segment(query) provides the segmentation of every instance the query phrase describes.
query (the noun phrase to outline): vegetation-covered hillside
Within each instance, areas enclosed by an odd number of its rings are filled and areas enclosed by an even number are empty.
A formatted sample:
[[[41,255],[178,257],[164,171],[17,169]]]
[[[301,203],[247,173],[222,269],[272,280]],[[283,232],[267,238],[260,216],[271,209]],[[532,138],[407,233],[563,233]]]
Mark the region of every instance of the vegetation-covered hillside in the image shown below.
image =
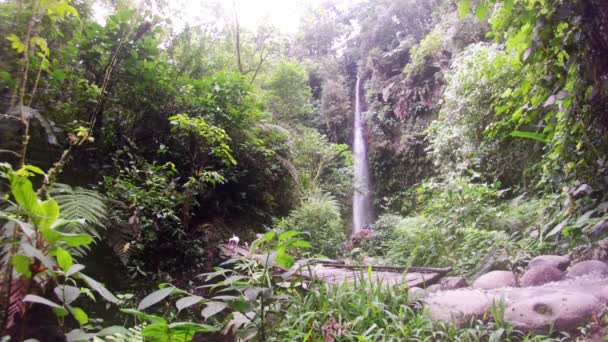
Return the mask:
[[[278,277],[277,269],[290,270],[298,258],[334,259],[352,265],[452,267],[452,273],[472,280],[492,270],[508,270],[520,275],[532,257],[544,254],[568,255],[573,260],[595,259],[608,263],[608,44],[608,4],[601,0],[310,0],[297,4],[302,11],[296,31],[288,32],[274,25],[274,18],[259,18],[257,27],[246,23],[243,2],[206,1],[197,6],[198,16],[192,21],[191,3],[177,4],[170,1],[0,0],[0,291],[1,336],[10,341],[112,341],[276,341],[535,340],[596,339],[607,331],[605,317],[598,315],[574,331],[525,331],[503,320],[505,307],[493,306],[492,315],[458,325],[432,320],[420,302],[408,297],[407,286],[391,287],[363,278],[357,284],[327,285],[293,275]],[[352,233],[352,196],[359,189],[353,179],[353,125],[357,79],[361,79],[363,116],[373,188],[375,223],[362,235]],[[226,259],[221,246],[229,241],[265,257]],[[272,1],[259,1],[259,7],[272,6]]]

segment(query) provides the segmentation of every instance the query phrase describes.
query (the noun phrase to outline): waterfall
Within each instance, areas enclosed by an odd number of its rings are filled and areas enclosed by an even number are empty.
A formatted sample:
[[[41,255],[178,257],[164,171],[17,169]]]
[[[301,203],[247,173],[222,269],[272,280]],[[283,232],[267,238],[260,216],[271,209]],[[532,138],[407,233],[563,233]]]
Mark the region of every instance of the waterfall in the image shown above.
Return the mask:
[[[354,164],[354,183],[353,206],[353,221],[352,234],[356,233],[363,229],[364,226],[372,223],[372,207],[371,203],[372,195],[368,161],[367,145],[364,125],[361,118],[361,102],[360,98],[361,86],[361,78],[357,78],[355,93],[354,130],[353,152]]]

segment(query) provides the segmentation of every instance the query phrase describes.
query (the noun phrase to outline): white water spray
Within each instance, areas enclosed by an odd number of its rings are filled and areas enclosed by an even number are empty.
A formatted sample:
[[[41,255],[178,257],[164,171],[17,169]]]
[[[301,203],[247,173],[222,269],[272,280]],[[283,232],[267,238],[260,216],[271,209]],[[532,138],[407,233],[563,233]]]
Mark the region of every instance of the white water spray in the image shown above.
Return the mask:
[[[361,119],[361,100],[360,102],[361,81],[358,76],[356,84],[355,97],[354,128],[353,154],[354,162],[354,183],[353,206],[353,221],[352,234],[356,233],[362,230],[364,226],[372,223],[372,208],[371,203],[372,195],[368,161],[367,144],[365,138],[365,126]]]

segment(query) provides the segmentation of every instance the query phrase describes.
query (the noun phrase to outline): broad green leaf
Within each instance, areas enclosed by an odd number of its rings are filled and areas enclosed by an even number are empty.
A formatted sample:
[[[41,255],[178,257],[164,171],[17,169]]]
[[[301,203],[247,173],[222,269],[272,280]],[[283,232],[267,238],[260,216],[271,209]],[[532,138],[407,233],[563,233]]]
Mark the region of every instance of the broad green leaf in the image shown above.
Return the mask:
[[[42,235],[48,243],[53,244],[57,242],[62,242],[66,244],[71,247],[77,247],[83,245],[87,245],[93,242],[92,236],[88,234],[71,234],[59,232],[55,230],[51,229],[42,230]]]
[[[475,12],[477,17],[479,20],[483,20],[486,16],[488,11],[488,4],[486,1],[488,0],[479,0],[477,3],[476,10]]]
[[[53,307],[52,310],[54,314],[58,317],[65,317],[69,315],[69,313],[67,309],[63,307]]]
[[[214,332],[219,331],[219,328],[212,326],[208,325],[189,322],[177,322],[169,325],[169,327],[172,331],[179,332]]]
[[[76,287],[68,285],[58,285],[58,286],[54,288],[54,293],[63,304],[69,304],[78,298],[81,293],[80,289]]]
[[[13,174],[9,174],[9,177],[11,185],[11,191],[17,202],[23,208],[30,213],[34,212],[38,205],[38,200],[36,194],[33,189],[32,183],[27,178]]]
[[[42,38],[43,37],[36,36],[31,39],[31,42],[39,47],[41,51],[42,51],[47,55],[51,54],[50,53],[46,39]]]
[[[63,81],[66,77],[66,73],[61,70],[56,70],[51,73],[51,75],[52,77],[59,81]]]
[[[131,332],[129,330],[122,326],[111,326],[106,328],[105,328],[96,333],[95,335],[101,337],[120,334],[121,335],[127,335]]]
[[[195,296],[190,296],[181,298],[175,303],[179,313],[182,310],[191,306],[199,303],[204,300],[204,298],[194,295]]]
[[[170,341],[169,328],[167,323],[162,322],[148,325],[144,328],[142,332],[142,337],[143,335],[145,341],[166,342]]]
[[[159,316],[147,314],[137,310],[133,309],[120,309],[121,312],[132,315],[147,321],[158,323],[166,323],[165,319]]]
[[[16,218],[9,216],[6,215],[2,212],[0,212],[0,218],[8,221],[12,222],[20,227],[22,231],[28,238],[32,238],[34,234],[34,230],[32,225],[29,223],[24,222]]]
[[[11,262],[13,267],[19,274],[23,275],[27,279],[31,278],[32,274],[30,269],[30,265],[32,260],[26,256],[18,254],[19,255],[15,255],[11,258]]]
[[[460,18],[465,18],[468,13],[469,15],[469,13],[471,9],[471,0],[460,0],[458,6],[458,10]]]
[[[110,302],[115,304],[119,304],[121,301],[117,298],[100,283],[93,279],[81,273],[78,275],[87,283],[89,287],[97,292],[105,299]]]
[[[292,243],[291,246],[303,248],[312,248],[312,246],[308,241],[302,240],[297,240]]]
[[[295,258],[292,256],[286,253],[279,253],[275,261],[277,264],[286,269],[288,269],[292,267],[295,262]]]
[[[20,176],[27,177],[36,175],[36,174],[40,175],[44,175],[44,172],[38,167],[31,165],[25,165],[15,172]]]
[[[45,298],[36,295],[28,294],[23,299],[24,302],[28,302],[41,304],[49,306],[53,308],[62,308],[61,306]]]
[[[81,271],[85,268],[85,266],[81,264],[75,264],[70,267],[70,269],[66,272],[65,276],[68,277],[69,277]]]
[[[25,48],[25,44],[23,43],[19,37],[14,34],[12,34],[5,38],[11,42],[11,47],[17,51],[18,53],[22,53],[23,52]]]
[[[227,307],[228,307],[228,304],[224,302],[211,301],[206,303],[204,308],[201,312],[201,314],[205,319],[206,320],[211,317],[215,315],[223,310]]]
[[[276,233],[274,232],[268,232],[263,235],[264,240],[269,241],[273,240],[276,235]]]
[[[32,217],[33,222],[42,230],[46,230],[49,229],[59,216],[60,212],[59,207],[56,201],[52,199],[49,199],[39,203],[37,207],[33,210]]]
[[[22,249],[24,254],[29,257],[38,259],[45,267],[51,269],[56,265],[53,259],[50,257],[44,254],[39,250],[27,243],[22,243],[21,246]]]
[[[240,312],[245,313],[250,311],[253,309],[251,304],[249,301],[244,298],[239,298],[229,303],[229,306],[233,309]]]
[[[301,232],[293,231],[289,231],[282,233],[279,237],[279,241],[283,241],[292,237],[302,234]]]
[[[518,137],[530,139],[546,143],[548,142],[547,137],[544,135],[532,132],[518,131],[514,131],[509,134],[513,137]]]
[[[137,310],[143,310],[161,301],[171,294],[175,288],[171,287],[167,287],[156,291],[148,295],[140,301]]]
[[[80,329],[75,329],[66,334],[66,338],[67,342],[72,342],[89,341],[96,336],[94,335],[96,334],[88,333]]]
[[[4,71],[0,71],[0,78],[4,80],[4,82],[12,88],[14,86],[15,82],[11,75],[8,72]]]
[[[68,272],[68,270],[72,267],[73,263],[73,261],[72,257],[69,252],[64,249],[60,247],[57,247],[56,252],[56,256],[58,265],[59,265],[64,272]]]
[[[74,317],[79,323],[82,326],[89,322],[89,318],[85,311],[78,307],[72,307],[70,311]]]

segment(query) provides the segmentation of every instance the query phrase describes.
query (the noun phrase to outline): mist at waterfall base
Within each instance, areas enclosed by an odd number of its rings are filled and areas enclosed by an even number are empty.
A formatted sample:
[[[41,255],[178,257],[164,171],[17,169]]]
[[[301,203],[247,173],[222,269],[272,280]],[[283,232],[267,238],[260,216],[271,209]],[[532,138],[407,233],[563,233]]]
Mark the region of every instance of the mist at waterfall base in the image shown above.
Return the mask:
[[[362,121],[361,114],[361,101],[360,97],[361,87],[361,79],[357,78],[355,93],[354,132],[353,148],[354,172],[353,217],[353,222],[352,233],[354,234],[360,231],[367,225],[372,223],[372,193],[368,161],[367,143],[365,139],[365,126]]]

